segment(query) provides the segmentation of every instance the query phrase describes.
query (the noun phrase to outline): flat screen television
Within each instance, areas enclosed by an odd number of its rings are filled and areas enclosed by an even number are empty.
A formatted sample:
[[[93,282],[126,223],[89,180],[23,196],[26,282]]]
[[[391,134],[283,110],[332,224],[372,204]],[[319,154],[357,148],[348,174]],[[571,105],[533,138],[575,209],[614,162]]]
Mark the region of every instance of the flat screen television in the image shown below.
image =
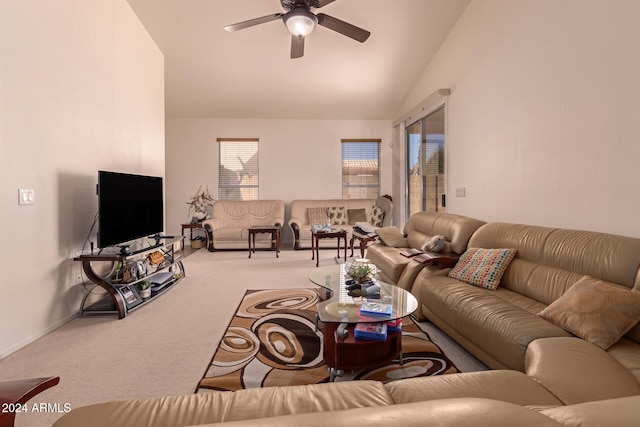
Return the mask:
[[[144,237],[161,233],[164,228],[163,182],[162,177],[147,176],[105,171],[98,171],[98,205],[99,210],[98,221],[98,248],[104,248],[110,246],[122,245],[127,242]]]

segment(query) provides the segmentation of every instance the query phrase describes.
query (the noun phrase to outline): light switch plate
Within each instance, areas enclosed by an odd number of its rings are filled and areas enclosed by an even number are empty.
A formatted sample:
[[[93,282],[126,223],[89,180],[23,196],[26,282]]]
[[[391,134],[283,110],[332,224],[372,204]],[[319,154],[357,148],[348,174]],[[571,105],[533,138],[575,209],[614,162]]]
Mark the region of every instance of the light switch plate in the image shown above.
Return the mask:
[[[466,195],[466,188],[464,187],[459,187],[457,188],[456,189],[456,197],[465,197]]]
[[[33,205],[35,202],[34,197],[35,199],[34,189],[19,189],[19,197],[18,204],[21,205]]]

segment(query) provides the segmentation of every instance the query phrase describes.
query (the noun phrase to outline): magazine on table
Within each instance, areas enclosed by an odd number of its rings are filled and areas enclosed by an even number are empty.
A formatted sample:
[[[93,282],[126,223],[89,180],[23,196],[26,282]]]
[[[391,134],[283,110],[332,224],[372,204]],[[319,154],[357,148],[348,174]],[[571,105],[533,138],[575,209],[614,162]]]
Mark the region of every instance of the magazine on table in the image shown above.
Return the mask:
[[[420,255],[424,253],[422,250],[414,248],[409,248],[401,251],[400,250],[400,254],[404,256],[409,258],[414,257],[418,255]]]

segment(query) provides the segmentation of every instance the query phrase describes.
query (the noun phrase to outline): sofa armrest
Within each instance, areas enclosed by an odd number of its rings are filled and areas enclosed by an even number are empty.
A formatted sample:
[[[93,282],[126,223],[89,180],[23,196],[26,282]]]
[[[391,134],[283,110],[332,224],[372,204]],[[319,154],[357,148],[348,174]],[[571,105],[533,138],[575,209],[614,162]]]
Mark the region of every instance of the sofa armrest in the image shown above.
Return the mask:
[[[0,412],[0,427],[13,427],[15,418],[17,412],[12,409],[14,405],[23,405],[32,398],[45,390],[58,384],[61,378],[57,377],[39,378],[34,378],[12,381],[0,382],[0,404],[2,404],[2,412]]]
[[[571,337],[549,337],[535,340],[529,344],[525,357],[525,366],[526,374],[542,385],[566,405],[599,400],[612,399],[640,394],[640,385],[631,372],[605,351],[598,347],[582,339]]]
[[[208,246],[207,249],[212,252],[215,251],[214,244],[214,234],[215,230],[223,227],[223,223],[222,219],[218,218],[214,218],[203,221],[202,225],[204,230],[207,235]]]
[[[294,249],[296,250],[300,249],[300,231],[304,223],[304,218],[292,217],[288,222],[288,224],[292,230],[294,239]]]
[[[273,222],[273,225],[278,227],[281,228],[285,224],[285,220],[284,217],[277,217],[279,218],[275,218]]]

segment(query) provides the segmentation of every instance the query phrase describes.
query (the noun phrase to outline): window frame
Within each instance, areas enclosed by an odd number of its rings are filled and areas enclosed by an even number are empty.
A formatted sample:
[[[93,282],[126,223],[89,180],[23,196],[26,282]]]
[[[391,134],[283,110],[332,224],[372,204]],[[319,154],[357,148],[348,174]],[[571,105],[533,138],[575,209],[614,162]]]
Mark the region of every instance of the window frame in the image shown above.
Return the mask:
[[[217,138],[218,152],[218,195],[219,199],[230,200],[259,200],[260,194],[260,185],[259,158],[260,146],[258,138]],[[223,146],[230,143],[230,147],[236,146],[237,151],[231,155],[237,157],[244,156],[247,163],[251,162],[255,162],[255,173],[251,174],[246,174],[248,178],[256,177],[256,183],[242,183],[243,176],[241,172],[235,169],[229,169],[239,175],[241,181],[235,184],[230,184],[229,176],[223,176],[223,171],[225,167],[222,162],[231,157],[228,155],[223,155],[223,151],[230,149]],[[246,149],[242,149],[239,144],[244,144],[246,143],[255,144],[255,153],[253,147]],[[240,157],[239,160],[242,168],[246,165]],[[237,196],[229,197],[234,192],[238,192]],[[250,155],[250,158],[245,158]]]
[[[341,183],[342,199],[364,199],[377,198],[381,193],[380,153],[380,149],[381,139],[341,139]],[[377,158],[363,159],[361,160],[369,160],[374,162],[376,171],[374,182],[370,183],[365,182],[361,183],[353,183],[349,180],[348,176],[358,176],[354,172],[358,166],[348,166],[346,162],[351,160],[345,157],[345,149],[350,150],[353,155],[360,154],[360,156],[368,153],[364,150],[357,154],[357,144],[375,144],[375,149],[371,150],[372,154],[374,151]],[[353,197],[353,190],[362,189],[363,197]],[[375,197],[368,197],[372,194],[367,190],[375,188]],[[359,168],[367,168],[364,165]],[[347,150],[346,154],[350,154]]]

